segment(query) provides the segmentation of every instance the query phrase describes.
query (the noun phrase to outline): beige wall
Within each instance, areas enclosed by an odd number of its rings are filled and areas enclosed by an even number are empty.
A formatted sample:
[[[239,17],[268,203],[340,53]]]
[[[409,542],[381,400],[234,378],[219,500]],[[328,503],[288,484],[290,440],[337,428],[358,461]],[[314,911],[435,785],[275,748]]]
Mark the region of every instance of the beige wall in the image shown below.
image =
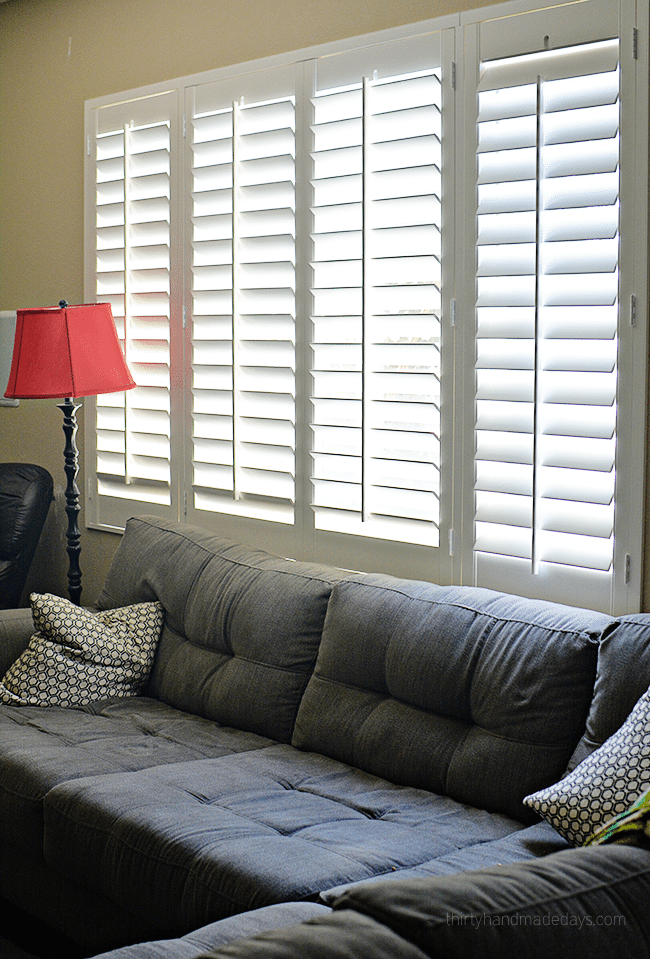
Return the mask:
[[[214,0],[10,0],[0,6],[0,309],[49,305],[64,297],[71,302],[83,302],[83,142],[84,100],[210,69],[485,5],[487,0]],[[65,594],[67,561],[65,554],[61,414],[53,401],[21,401],[19,408],[0,407],[0,459],[39,462],[53,473],[57,494],[27,586]],[[113,534],[83,530],[81,562],[84,576],[83,602],[93,602],[119,539]],[[79,427],[79,446],[83,447],[83,426]]]

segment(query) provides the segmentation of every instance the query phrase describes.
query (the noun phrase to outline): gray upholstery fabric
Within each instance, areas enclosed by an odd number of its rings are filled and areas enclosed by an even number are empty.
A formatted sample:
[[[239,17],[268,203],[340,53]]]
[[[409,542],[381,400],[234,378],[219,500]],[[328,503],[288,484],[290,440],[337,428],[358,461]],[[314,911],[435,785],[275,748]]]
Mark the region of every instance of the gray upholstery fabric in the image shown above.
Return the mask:
[[[482,808],[533,822],[520,803],[525,794],[560,778],[584,728],[596,673],[597,643],[600,633],[614,623],[605,615],[478,589],[436,586],[374,575],[335,585],[327,614],[316,668],[302,701],[292,742],[298,747],[322,753],[393,781],[427,789]]]
[[[397,881],[355,887],[335,902],[335,909],[354,910],[382,923],[435,959],[456,959],[479,956],[483,959],[547,959],[554,956],[575,959],[620,959],[624,957],[648,959],[650,936],[650,855],[644,850],[624,846],[606,856],[602,847],[561,852],[539,860],[430,880]]]
[[[394,933],[387,927],[358,913],[348,911],[316,918],[301,924],[272,930],[252,938],[247,938],[213,950],[206,954],[206,959],[290,959],[425,959],[425,954],[407,940]]]
[[[620,846],[611,857],[602,848],[564,851],[535,861],[458,874],[437,879],[395,880],[357,885],[334,901],[334,911],[300,923],[254,930],[253,938],[227,938],[237,931],[246,936],[246,916],[213,924],[198,932],[202,942],[213,945],[201,955],[215,959],[376,959],[468,959],[475,956],[484,959],[543,959],[594,959],[649,958],[650,914],[646,906],[650,892],[650,857],[645,850]],[[193,935],[177,941],[147,943],[104,955],[95,959],[197,959]],[[297,904],[288,904],[289,915],[297,919]],[[268,922],[270,910],[261,910],[259,915]],[[260,922],[254,913],[252,923]]]
[[[126,944],[159,938],[165,931],[150,924],[146,915],[135,916],[102,895],[97,888],[82,887],[72,882],[58,869],[51,869],[45,864],[42,855],[29,855],[21,845],[0,841],[0,894],[55,930],[83,944],[85,957],[97,952]],[[60,955],[54,950],[43,954],[54,959]]]
[[[573,769],[589,754],[599,747],[622,726],[638,700],[650,685],[650,617],[646,614],[631,614],[621,618],[616,628],[606,634],[599,646],[597,672],[593,699],[587,720],[586,729],[570,761],[569,770]]]
[[[337,762],[285,746],[273,746],[263,750],[124,774],[77,780],[53,788],[45,799],[45,859],[80,885],[101,885],[103,893],[130,911],[143,913],[157,926],[175,917],[180,933],[225,916],[280,901],[299,900],[316,896],[322,889],[406,868],[504,837],[522,827],[512,819],[462,805],[423,791],[394,785]]]
[[[535,859],[572,848],[547,822],[540,822],[505,836],[472,845],[463,846],[411,867],[404,868],[399,871],[399,878],[403,880],[442,877],[462,872]],[[366,887],[370,882],[394,882],[395,873],[380,875],[368,880],[332,887],[321,892],[320,900],[330,906],[346,891],[360,885]]]
[[[584,729],[596,675],[598,638],[606,634],[598,661],[599,691],[589,720],[599,732],[625,707],[625,697],[606,692],[609,684],[628,681],[635,664],[618,667],[614,621],[603,615],[472,588],[442,587],[376,575],[364,576],[283,560],[191,527],[148,517],[130,520],[98,602],[101,609],[158,599],[165,607],[166,623],[145,697],[93,704],[83,710],[0,707],[0,848],[6,873],[2,888],[14,901],[69,933],[74,926],[74,896],[78,890],[84,943],[119,927],[130,940],[179,936],[215,920],[282,902],[338,897],[341,890],[371,879],[379,887],[395,876],[432,877],[543,856],[567,845],[545,823],[528,826],[522,796],[559,778]],[[315,922],[314,951],[307,932],[285,941],[279,932],[265,931],[253,948],[286,948],[308,956],[334,941],[341,955],[359,955],[358,927],[377,935],[377,955],[421,957],[420,950],[374,922],[345,912],[337,924],[328,915]],[[7,625],[12,651],[24,649],[32,628],[24,617]],[[624,629],[646,628],[629,617]]]
[[[152,699],[131,698],[84,709],[0,706],[0,840],[15,842],[18,838],[26,852],[42,856],[43,838],[43,798],[52,787],[61,782],[82,777],[142,769],[151,766],[219,756],[232,752],[267,747],[271,741],[253,734],[221,727],[206,720],[176,710]]]
[[[26,648],[34,631],[33,619],[30,607],[11,610],[3,610],[0,615],[0,677],[1,679],[9,668]]]
[[[149,694],[173,706],[231,726],[289,743],[300,699],[314,666],[332,583],[341,576],[331,569],[276,558],[260,550],[251,549],[191,527],[170,524],[151,516],[129,520],[127,531],[116,554],[98,602],[100,609],[158,598],[165,608],[166,623],[150,679]]]
[[[257,935],[272,929],[281,928],[308,920],[314,917],[330,915],[330,909],[322,904],[310,902],[277,904],[221,920],[198,929],[181,938],[151,941],[123,947],[95,957],[95,959],[196,959],[215,949],[244,938]]]

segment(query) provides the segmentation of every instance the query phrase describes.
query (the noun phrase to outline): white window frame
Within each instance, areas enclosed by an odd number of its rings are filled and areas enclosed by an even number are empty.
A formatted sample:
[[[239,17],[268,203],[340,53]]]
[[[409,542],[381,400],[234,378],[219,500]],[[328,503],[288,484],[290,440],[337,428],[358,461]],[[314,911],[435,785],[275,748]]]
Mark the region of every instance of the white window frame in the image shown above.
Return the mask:
[[[375,570],[444,583],[477,584],[473,553],[474,531],[474,276],[467,250],[473,248],[474,224],[474,155],[467,145],[467,130],[475,111],[477,58],[476,35],[482,24],[493,25],[498,31],[532,9],[524,0],[515,1],[208,72],[86,102],[85,269],[86,300],[97,300],[94,135],[97,114],[119,103],[174,93],[178,105],[169,121],[177,132],[170,170],[172,234],[170,252],[173,273],[169,296],[171,381],[169,419],[170,425],[171,479],[169,504],[128,500],[99,502],[95,468],[95,398],[85,401],[85,523],[95,529],[121,531],[129,514],[152,513],[198,524],[285,555],[355,569]],[[443,94],[443,232],[441,332],[443,343],[441,468],[448,484],[441,495],[440,536],[437,547],[316,529],[311,503],[311,460],[309,426],[311,351],[309,317],[312,306],[310,270],[297,270],[296,285],[296,480],[293,524],[195,508],[192,488],[192,443],[188,433],[192,419],[191,246],[188,206],[192,188],[189,174],[188,107],[195,88],[220,82],[235,90],[253,76],[278,68],[295,71],[296,100],[296,247],[310,248],[311,212],[310,103],[319,63],[330,69],[341,54],[358,59],[360,72],[371,68],[375,51],[396,42],[433,33],[440,35]],[[622,120],[627,172],[621,187],[621,203],[628,219],[621,246],[622,276],[619,300],[622,315],[633,303],[634,313],[620,318],[619,381],[617,455],[620,466],[616,497],[615,554],[611,591],[598,602],[544,582],[522,583],[505,580],[490,586],[620,613],[640,610],[642,583],[646,394],[648,71],[648,9],[641,1],[622,0],[621,34],[625,112]],[[557,22],[565,43],[573,7],[591,0],[543,0],[534,6],[543,22]]]

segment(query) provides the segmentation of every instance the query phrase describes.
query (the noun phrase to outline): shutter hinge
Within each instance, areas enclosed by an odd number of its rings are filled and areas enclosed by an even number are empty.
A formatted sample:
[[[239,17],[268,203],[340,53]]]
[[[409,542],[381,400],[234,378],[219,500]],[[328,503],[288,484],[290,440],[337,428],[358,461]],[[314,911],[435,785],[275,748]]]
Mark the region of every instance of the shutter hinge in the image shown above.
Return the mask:
[[[625,584],[629,584],[631,580],[631,557],[629,553],[625,554],[624,577]]]
[[[183,138],[186,138],[186,115],[183,115],[182,120],[182,134]]]
[[[454,91],[456,89],[457,81],[457,73],[456,62],[452,60],[451,67],[451,86]]]
[[[89,133],[86,137],[86,155],[90,157],[90,151],[91,147],[90,142],[90,137]]]
[[[186,304],[183,304],[182,311],[182,324],[184,330],[186,327]]]
[[[185,519],[187,517],[188,507],[188,500],[187,491],[183,491],[183,515]]]
[[[633,59],[638,60],[638,35],[639,33],[637,28],[632,28],[632,53]]]
[[[456,301],[454,297],[450,301],[450,324],[452,328],[456,326]]]
[[[636,296],[632,294],[630,297],[629,314],[629,322],[631,327],[636,326],[637,315],[636,304]]]
[[[448,532],[449,551],[449,555],[452,556],[454,555],[455,539],[455,533],[454,529],[450,528]]]

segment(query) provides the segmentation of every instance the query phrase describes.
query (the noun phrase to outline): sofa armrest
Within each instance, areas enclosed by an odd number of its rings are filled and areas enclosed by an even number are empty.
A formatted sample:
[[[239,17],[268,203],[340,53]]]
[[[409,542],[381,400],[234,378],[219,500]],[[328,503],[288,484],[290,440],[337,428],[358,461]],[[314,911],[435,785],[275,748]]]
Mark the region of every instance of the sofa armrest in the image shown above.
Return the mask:
[[[34,631],[32,612],[30,608],[18,608],[20,609],[0,610],[0,680],[9,668],[26,648]]]
[[[350,888],[334,904],[334,910],[354,911],[383,924],[435,959],[463,959],[480,955],[482,959],[547,959],[552,956],[580,959],[618,959],[622,956],[648,957],[650,937],[650,850],[629,846],[603,846],[562,851],[534,860],[430,879],[390,880]]]
[[[362,956],[371,959],[427,959],[426,955],[409,941],[396,934],[386,926],[367,917],[351,911],[344,911],[334,915],[326,915],[307,920],[301,924],[286,926],[232,942],[226,946],[218,947],[203,954],[202,959],[306,959],[357,959]],[[134,954],[133,959],[154,959],[157,954],[148,952],[145,944]],[[110,953],[95,959],[114,959]]]

